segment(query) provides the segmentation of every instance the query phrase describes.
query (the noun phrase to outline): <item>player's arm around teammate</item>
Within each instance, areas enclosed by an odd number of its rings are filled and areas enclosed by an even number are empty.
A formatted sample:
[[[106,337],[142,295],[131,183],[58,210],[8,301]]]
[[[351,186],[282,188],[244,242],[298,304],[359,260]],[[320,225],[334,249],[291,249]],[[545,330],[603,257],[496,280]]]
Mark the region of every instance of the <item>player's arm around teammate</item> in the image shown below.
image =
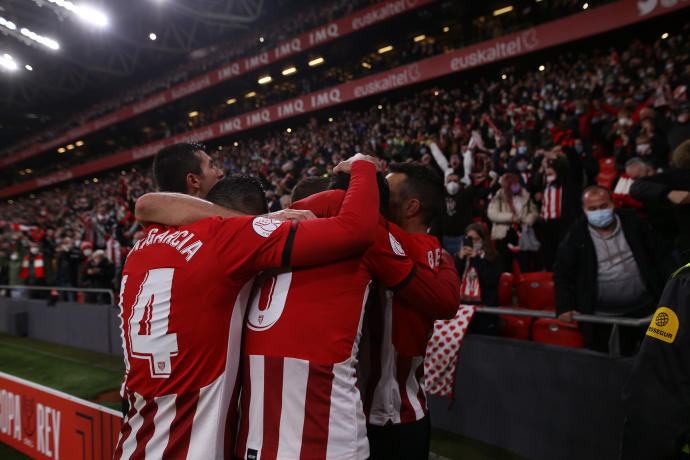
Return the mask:
[[[625,414],[621,455],[621,459],[656,460],[683,458],[690,456],[688,445],[690,438],[690,264],[679,271],[668,281],[635,362],[632,374],[623,391]]]

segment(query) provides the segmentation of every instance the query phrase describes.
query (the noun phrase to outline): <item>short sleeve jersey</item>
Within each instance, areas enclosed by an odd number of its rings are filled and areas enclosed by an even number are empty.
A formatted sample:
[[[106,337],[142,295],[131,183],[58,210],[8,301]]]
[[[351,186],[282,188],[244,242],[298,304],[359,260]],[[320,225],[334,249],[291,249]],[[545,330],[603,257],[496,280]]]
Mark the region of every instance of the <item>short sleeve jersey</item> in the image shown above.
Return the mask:
[[[121,284],[121,327],[126,368],[123,395],[130,403],[130,410],[125,419],[114,458],[224,458],[232,444],[233,398],[235,403],[244,314],[254,277],[261,268],[280,267],[284,258],[288,256],[293,225],[264,218],[239,217],[230,219],[210,218],[179,228],[151,226],[144,238],[137,242],[127,258]]]
[[[404,283],[414,271],[414,264],[405,256],[400,244],[380,221],[376,242],[361,256],[317,267],[276,274],[266,274],[249,307],[243,355],[243,387],[241,399],[241,421],[235,453],[239,458],[251,458],[256,453],[259,458],[325,458],[356,459],[368,457],[365,420],[355,374],[363,310],[373,277],[392,288]],[[324,217],[337,213],[344,194],[340,190],[319,194],[297,203],[296,208],[312,210],[317,216]]]

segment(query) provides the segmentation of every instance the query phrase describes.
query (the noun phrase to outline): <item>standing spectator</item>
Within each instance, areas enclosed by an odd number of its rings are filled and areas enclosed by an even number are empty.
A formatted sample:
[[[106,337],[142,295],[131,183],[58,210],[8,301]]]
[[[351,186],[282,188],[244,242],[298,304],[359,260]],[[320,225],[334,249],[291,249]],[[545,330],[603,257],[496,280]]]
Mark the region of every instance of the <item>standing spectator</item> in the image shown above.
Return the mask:
[[[106,258],[104,250],[95,250],[87,262],[84,272],[83,283],[83,287],[91,288],[112,289],[113,285],[114,267],[112,263]],[[95,303],[108,303],[108,296],[104,294],[89,293],[87,296],[88,302]]]
[[[57,261],[57,285],[60,287],[76,287],[78,283],[79,268],[84,258],[80,249],[74,246],[71,238],[66,238],[61,241],[62,244],[58,250]],[[75,301],[76,297],[75,292],[64,292],[61,296],[62,300]]]
[[[488,216],[492,223],[491,237],[495,242],[503,263],[503,271],[512,272],[512,261],[516,254],[522,271],[528,271],[529,253],[520,250],[517,235],[517,231],[532,231],[527,229],[532,227],[539,215],[538,207],[526,189],[521,186],[519,176],[513,173],[506,173],[501,178],[501,187],[491,201],[488,208]]]
[[[543,158],[542,169],[535,179],[541,186],[539,195],[541,199],[541,210],[539,224],[539,237],[545,269],[552,272],[555,255],[558,245],[564,236],[572,219],[573,214],[577,211],[577,201],[573,184],[569,180],[567,160],[561,156],[555,155]]]
[[[25,255],[21,265],[21,270],[19,276],[19,278],[23,280],[27,286],[46,286],[46,275],[44,258],[40,250],[39,244],[35,242],[31,242],[29,248],[29,253]],[[31,291],[28,295],[32,298],[44,298],[45,296],[43,292],[39,291]]]
[[[12,286],[21,286],[26,284],[24,279],[20,277],[22,266],[22,258],[19,252],[15,249],[10,252],[8,266],[8,284]],[[26,296],[24,289],[12,289],[10,293],[10,298],[21,298]]]
[[[463,231],[468,224],[472,221],[473,188],[462,183],[460,175],[453,173],[448,176],[446,180],[445,207],[441,219],[442,235],[443,248],[451,254],[457,254],[460,249]]]
[[[690,262],[690,140],[686,140],[673,151],[673,167],[668,172],[642,178],[634,182],[630,188],[630,195],[637,200],[653,208],[665,211],[664,215],[668,217],[673,216],[675,223],[674,227],[669,234],[664,235],[673,242],[675,265],[680,265]]]
[[[586,214],[575,221],[559,247],[553,275],[555,285],[556,309],[560,320],[570,322],[574,313],[614,316],[644,317],[650,314],[661,291],[663,275],[664,257],[657,248],[657,242],[648,225],[637,217],[632,209],[614,209],[612,193],[606,188],[597,185],[588,187],[583,194],[583,210]],[[589,347],[601,351],[607,351],[612,327],[604,325],[580,323],[581,328]],[[644,329],[627,327],[620,330],[621,352],[627,355],[633,354],[644,334]]]
[[[470,304],[494,306],[498,306],[498,285],[502,270],[500,261],[489,236],[481,223],[473,223],[466,228],[465,237],[467,243],[471,240],[472,244],[464,244],[455,257],[456,268],[461,275],[461,301],[466,304]],[[472,332],[494,335],[497,331],[498,319],[496,315],[483,314],[477,313],[473,317],[468,330]]]

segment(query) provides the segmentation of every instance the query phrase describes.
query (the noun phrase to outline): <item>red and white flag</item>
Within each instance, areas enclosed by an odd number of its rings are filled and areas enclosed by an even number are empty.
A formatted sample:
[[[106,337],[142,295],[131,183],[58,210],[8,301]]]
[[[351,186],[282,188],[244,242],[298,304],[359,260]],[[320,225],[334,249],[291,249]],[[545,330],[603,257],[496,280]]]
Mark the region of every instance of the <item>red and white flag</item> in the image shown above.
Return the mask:
[[[461,305],[454,319],[435,321],[433,334],[427,345],[425,361],[425,390],[427,395],[432,395],[452,397],[458,357],[463,339],[470,321],[475,311],[475,306],[467,305]]]

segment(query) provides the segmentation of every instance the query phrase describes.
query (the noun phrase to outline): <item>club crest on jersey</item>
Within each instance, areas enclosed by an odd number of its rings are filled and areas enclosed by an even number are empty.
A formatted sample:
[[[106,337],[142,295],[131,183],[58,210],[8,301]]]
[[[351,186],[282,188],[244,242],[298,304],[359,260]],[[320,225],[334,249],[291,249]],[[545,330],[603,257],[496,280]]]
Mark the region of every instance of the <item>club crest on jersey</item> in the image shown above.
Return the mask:
[[[255,232],[259,235],[265,238],[274,232],[283,222],[281,221],[264,217],[256,217],[252,222],[252,226]]]
[[[391,246],[393,250],[396,254],[401,256],[405,256],[406,254],[402,246],[393,235],[389,231],[389,238]]]
[[[165,368],[165,363],[164,361],[161,361],[157,362],[158,367],[160,371],[163,371]]]

